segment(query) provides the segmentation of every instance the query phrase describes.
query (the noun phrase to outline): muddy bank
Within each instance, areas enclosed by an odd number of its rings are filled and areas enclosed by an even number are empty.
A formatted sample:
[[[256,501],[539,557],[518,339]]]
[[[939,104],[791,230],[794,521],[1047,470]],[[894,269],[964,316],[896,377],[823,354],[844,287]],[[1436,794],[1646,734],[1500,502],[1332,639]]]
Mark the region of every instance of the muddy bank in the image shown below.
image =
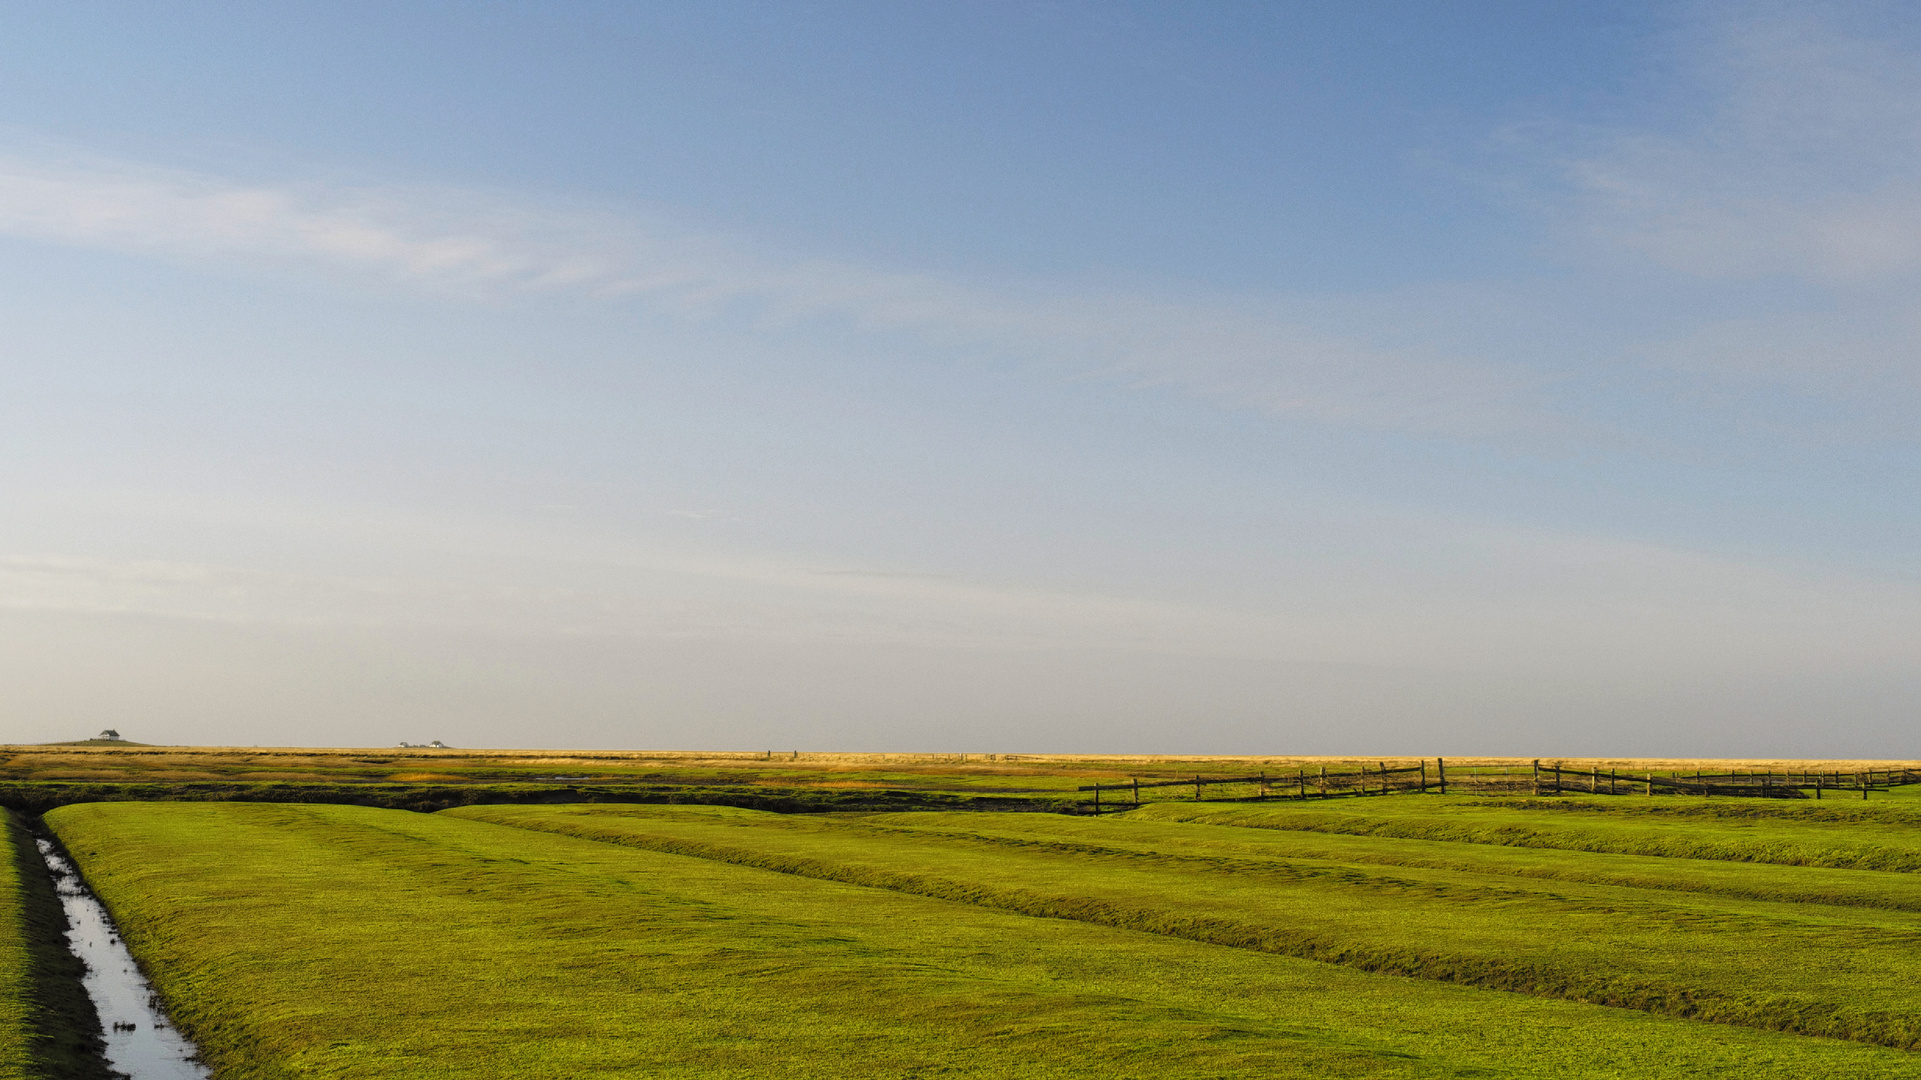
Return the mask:
[[[106,1044],[101,1019],[83,984],[85,965],[68,947],[66,915],[50,874],[38,850],[31,822],[11,812],[4,814],[5,856],[12,860],[23,886],[25,928],[30,958],[31,1033],[29,1052],[34,1067],[51,1080],[110,1080],[114,1075],[104,1054]]]

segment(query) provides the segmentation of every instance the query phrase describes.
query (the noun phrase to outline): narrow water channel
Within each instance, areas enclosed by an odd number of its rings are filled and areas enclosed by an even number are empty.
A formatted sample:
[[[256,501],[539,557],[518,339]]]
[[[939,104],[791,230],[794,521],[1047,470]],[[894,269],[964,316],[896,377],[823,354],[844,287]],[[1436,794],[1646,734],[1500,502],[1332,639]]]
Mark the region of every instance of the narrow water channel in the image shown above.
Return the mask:
[[[52,876],[69,924],[69,949],[87,965],[83,985],[94,1003],[105,1031],[108,1065],[135,1080],[209,1080],[210,1072],[195,1060],[196,1048],[173,1028],[157,1007],[157,996],[131,956],[103,906],[72,866],[48,840],[36,841]]]

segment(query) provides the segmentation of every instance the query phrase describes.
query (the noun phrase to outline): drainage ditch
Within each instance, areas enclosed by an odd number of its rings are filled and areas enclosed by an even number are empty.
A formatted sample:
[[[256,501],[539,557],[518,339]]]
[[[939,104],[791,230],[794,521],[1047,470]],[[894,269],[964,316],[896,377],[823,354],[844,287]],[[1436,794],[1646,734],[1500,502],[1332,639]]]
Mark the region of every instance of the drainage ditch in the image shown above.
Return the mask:
[[[210,1072],[197,1060],[195,1047],[168,1022],[154,990],[136,964],[105,909],[58,847],[47,839],[35,839],[67,918],[69,949],[87,968],[81,983],[94,1004],[104,1030],[105,1056],[110,1067],[134,1080],[210,1080]]]

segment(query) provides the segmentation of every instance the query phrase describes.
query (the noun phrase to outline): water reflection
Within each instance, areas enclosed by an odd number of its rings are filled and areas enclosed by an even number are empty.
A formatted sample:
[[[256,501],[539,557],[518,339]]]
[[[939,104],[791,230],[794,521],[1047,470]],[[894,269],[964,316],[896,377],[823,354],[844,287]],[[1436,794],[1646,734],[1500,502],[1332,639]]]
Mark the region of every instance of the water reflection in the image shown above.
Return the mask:
[[[194,1059],[196,1048],[169,1025],[153,991],[123,943],[106,912],[70,864],[48,840],[38,840],[38,847],[53,877],[69,924],[68,937],[71,950],[88,968],[83,983],[100,1016],[106,1037],[106,1056],[111,1067],[137,1080],[208,1080],[211,1073]]]

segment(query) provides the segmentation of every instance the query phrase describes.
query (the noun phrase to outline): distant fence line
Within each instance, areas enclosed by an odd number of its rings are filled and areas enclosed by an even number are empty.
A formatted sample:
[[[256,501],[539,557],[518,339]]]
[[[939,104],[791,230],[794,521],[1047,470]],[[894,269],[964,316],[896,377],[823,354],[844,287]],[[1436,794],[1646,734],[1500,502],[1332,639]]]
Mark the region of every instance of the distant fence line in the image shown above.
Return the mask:
[[[1443,757],[1409,766],[1359,766],[1357,771],[1331,771],[1325,767],[1236,777],[1209,777],[1197,774],[1192,779],[1154,780],[1080,786],[1078,792],[1091,792],[1094,813],[1142,805],[1142,792],[1149,792],[1148,801],[1169,801],[1155,797],[1164,793],[1180,800],[1185,792],[1165,789],[1194,789],[1190,801],[1230,801],[1307,800],[1407,793],[1523,794],[1545,796],[1568,794],[1625,795],[1686,795],[1779,798],[1868,797],[1869,793],[1921,782],[1921,771],[1906,769],[1830,771],[1734,770],[1716,773],[1695,770],[1631,771],[1598,768],[1572,769],[1534,761],[1529,765],[1448,767]]]

